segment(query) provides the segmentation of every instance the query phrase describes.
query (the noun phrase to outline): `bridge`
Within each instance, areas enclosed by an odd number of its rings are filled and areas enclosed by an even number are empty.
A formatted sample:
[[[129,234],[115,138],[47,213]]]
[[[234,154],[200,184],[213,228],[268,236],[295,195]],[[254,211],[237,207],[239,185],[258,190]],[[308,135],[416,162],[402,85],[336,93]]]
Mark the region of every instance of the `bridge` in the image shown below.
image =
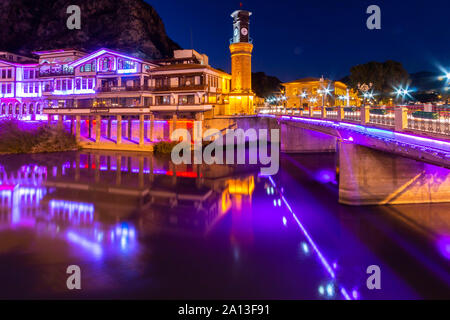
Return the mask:
[[[419,203],[450,202],[450,110],[442,108],[427,112],[409,107],[372,108],[368,106],[358,107],[341,107],[311,107],[306,110],[260,110],[259,115],[247,116],[235,116],[213,119],[204,119],[202,111],[192,110],[193,119],[179,121],[175,112],[169,120],[158,120],[150,109],[140,108],[48,110],[43,111],[50,116],[58,115],[58,124],[63,125],[63,114],[70,122],[70,129],[80,139],[83,121],[88,143],[82,146],[97,149],[105,148],[117,150],[150,151],[156,135],[167,141],[174,129],[187,124],[180,124],[195,120],[203,122],[205,128],[230,128],[279,129],[281,142],[280,148],[283,153],[303,153],[336,152],[336,169],[339,176],[339,201],[344,204],[355,205],[373,205]],[[133,132],[138,132],[137,139],[133,141]],[[95,139],[91,138],[94,123]],[[122,117],[127,117],[127,121],[122,124]],[[158,130],[158,121],[163,122]],[[124,131],[126,139],[122,140]]]
[[[318,110],[311,107],[307,110],[282,112],[271,112],[271,110],[263,110],[258,119],[248,120],[237,127],[246,127],[280,129],[281,151],[288,153],[336,152],[336,165],[339,178],[339,202],[351,205],[373,205],[419,203],[450,202],[450,110],[441,109],[434,112],[426,112],[405,107],[382,108],[372,108],[366,106],[361,108],[351,107],[322,107]]]

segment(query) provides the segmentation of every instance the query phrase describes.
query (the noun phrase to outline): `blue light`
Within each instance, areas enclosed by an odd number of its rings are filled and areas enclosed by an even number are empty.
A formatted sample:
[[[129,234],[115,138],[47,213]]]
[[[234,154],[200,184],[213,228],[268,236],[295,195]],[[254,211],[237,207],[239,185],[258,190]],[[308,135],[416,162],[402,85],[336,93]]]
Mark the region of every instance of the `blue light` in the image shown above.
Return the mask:
[[[328,297],[333,297],[334,295],[334,285],[331,283],[327,285],[326,290]]]
[[[318,289],[320,295],[324,295],[325,291],[324,287],[321,285],[320,285]]]

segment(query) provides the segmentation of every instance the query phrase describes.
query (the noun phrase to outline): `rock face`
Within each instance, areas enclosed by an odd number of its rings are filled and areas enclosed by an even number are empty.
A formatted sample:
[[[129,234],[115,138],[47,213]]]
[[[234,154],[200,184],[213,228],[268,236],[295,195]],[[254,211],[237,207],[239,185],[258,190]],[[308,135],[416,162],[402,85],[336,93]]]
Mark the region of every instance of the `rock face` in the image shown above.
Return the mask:
[[[142,0],[0,0],[0,51],[10,51],[22,54],[28,55],[33,51],[64,48],[74,48],[86,51],[91,51],[104,47],[123,51],[144,58],[155,59],[173,56],[173,50],[181,48],[166,35],[163,22],[153,7]],[[66,25],[69,16],[66,12],[69,5],[78,5],[81,9],[81,30],[69,30]]]

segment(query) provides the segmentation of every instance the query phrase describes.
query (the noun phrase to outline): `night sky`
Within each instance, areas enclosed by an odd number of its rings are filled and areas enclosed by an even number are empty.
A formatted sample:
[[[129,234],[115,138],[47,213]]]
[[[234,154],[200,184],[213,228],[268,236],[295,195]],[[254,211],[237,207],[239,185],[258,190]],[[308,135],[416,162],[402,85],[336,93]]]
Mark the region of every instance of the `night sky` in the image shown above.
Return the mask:
[[[338,0],[282,0],[274,1],[248,0],[243,2],[243,8],[252,12],[250,30],[250,36],[254,39],[253,71],[263,71],[270,75],[275,75],[283,81],[288,81],[303,77],[324,75],[331,78],[339,79],[348,74],[351,66],[371,61],[384,61],[389,59],[400,61],[410,73],[421,71],[439,71],[439,66],[450,69],[450,1],[446,0]],[[238,8],[240,1],[192,0],[146,0],[155,8],[164,21],[167,33],[171,38],[184,48],[193,48],[209,56],[211,65],[229,72],[231,67],[228,44],[232,34],[232,19],[229,15]],[[366,12],[367,7],[375,3],[381,7],[382,30],[367,30],[366,21],[369,16]]]

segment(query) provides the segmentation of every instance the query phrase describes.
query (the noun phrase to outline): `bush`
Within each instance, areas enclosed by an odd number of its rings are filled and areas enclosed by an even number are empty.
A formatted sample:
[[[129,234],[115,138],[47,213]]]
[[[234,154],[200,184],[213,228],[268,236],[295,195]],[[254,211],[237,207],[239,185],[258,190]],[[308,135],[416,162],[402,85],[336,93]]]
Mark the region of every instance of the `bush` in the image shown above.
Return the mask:
[[[79,148],[75,137],[64,129],[52,127],[46,125],[31,129],[27,129],[21,128],[18,122],[13,120],[9,120],[0,122],[0,153],[32,153],[55,152],[74,150]]]
[[[412,115],[415,118],[432,119],[434,120],[439,119],[439,114],[435,112],[415,111],[417,112],[413,112]]]
[[[381,115],[385,115],[387,114],[387,110],[385,109],[370,109],[370,114]]]
[[[155,153],[166,154],[171,153],[172,149],[179,143],[177,142],[170,142],[163,141],[156,143],[154,146],[154,151]]]

